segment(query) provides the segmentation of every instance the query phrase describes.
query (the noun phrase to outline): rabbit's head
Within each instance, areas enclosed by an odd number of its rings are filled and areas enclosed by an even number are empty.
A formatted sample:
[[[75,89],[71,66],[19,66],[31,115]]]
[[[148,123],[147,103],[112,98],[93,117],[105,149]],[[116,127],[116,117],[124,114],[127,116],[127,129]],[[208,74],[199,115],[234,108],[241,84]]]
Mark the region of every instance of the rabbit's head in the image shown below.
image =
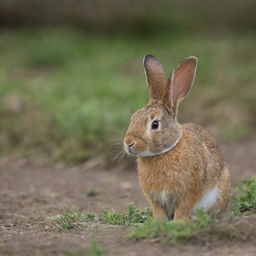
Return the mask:
[[[146,55],[143,62],[149,90],[150,94],[150,98],[148,104],[134,113],[131,118],[129,126],[123,142],[125,151],[129,154],[141,157],[145,157],[158,155],[168,151],[174,147],[178,143],[182,136],[182,127],[177,121],[178,104],[188,93],[193,83],[196,71],[197,63],[197,57],[189,57],[182,61],[171,74],[168,80],[166,80],[163,69],[159,61],[152,55]]]

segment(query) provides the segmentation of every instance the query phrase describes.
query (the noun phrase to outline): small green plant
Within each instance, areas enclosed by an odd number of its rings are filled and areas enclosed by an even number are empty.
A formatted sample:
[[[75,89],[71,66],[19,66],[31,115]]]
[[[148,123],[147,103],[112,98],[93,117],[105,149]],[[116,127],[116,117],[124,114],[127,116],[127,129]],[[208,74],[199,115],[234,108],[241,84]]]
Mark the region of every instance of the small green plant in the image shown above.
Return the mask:
[[[63,213],[59,218],[57,222],[58,222],[57,226],[62,229],[72,229],[77,228],[77,223],[80,217],[78,213],[75,213],[68,209],[65,209]]]
[[[56,226],[61,229],[79,229],[81,225],[80,223],[86,221],[94,221],[96,217],[94,214],[88,213],[87,214],[81,213],[76,213],[69,209],[65,209],[63,213],[57,220],[57,224]]]
[[[196,233],[201,229],[207,227],[211,222],[211,218],[202,210],[197,211],[197,217],[198,217],[196,221],[190,221],[186,222],[182,221],[155,220],[150,219],[144,223],[137,226],[131,228],[130,233],[128,237],[134,239],[149,238],[153,238],[162,237],[175,243]]]
[[[126,218],[124,213],[114,211],[109,209],[105,209],[99,217],[100,222],[116,225],[125,225]]]
[[[148,220],[152,217],[152,213],[151,209],[147,208],[146,208],[143,210],[139,209],[135,204],[131,202],[127,206],[128,213],[127,218],[129,223],[143,223]]]
[[[95,221],[96,219],[96,215],[93,213],[89,213],[85,214],[82,214],[84,220],[91,222],[89,221]]]
[[[234,201],[233,210],[235,214],[240,214],[251,209],[256,209],[256,177],[253,177],[253,178],[245,180],[241,186],[239,187],[238,188],[236,193],[234,197]]]
[[[89,189],[87,192],[87,196],[92,197],[93,197],[99,194],[98,193],[95,189]]]
[[[109,209],[105,209],[99,217],[100,222],[116,225],[129,225],[133,224],[142,223],[150,219],[152,215],[151,211],[147,208],[147,209],[142,210],[136,207],[134,203],[130,203],[127,205],[127,209],[128,213],[117,212]]]
[[[77,229],[81,228],[85,222],[98,222],[115,225],[124,225],[126,226],[134,224],[142,223],[150,219],[152,215],[151,210],[147,208],[142,210],[136,207],[134,203],[129,203],[127,206],[127,213],[121,212],[116,211],[108,209],[103,210],[101,214],[97,215],[92,213],[78,213],[73,211],[69,209],[65,209],[62,215],[58,217],[56,226],[60,229],[64,230],[71,229]]]

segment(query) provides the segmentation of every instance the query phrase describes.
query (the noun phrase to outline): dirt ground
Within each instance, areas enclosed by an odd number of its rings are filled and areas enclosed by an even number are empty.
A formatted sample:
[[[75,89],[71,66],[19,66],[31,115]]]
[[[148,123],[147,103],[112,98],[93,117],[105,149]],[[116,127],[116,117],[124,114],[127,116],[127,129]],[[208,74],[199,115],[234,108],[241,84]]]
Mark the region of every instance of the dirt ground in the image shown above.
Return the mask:
[[[51,218],[62,213],[63,209],[68,208],[84,212],[98,212],[107,207],[119,210],[124,209],[127,202],[133,201],[140,207],[146,206],[147,203],[139,188],[136,171],[124,169],[120,166],[112,169],[105,169],[100,158],[93,159],[83,165],[71,167],[60,164],[54,166],[34,160],[25,160],[13,157],[6,157],[0,161],[0,255],[34,255],[66,255],[65,251],[71,252],[83,248],[88,248],[92,240],[96,239],[106,251],[106,255],[125,255],[129,256],[152,255],[233,255],[256,255],[256,238],[249,241],[220,241],[213,243],[206,243],[198,244],[188,243],[172,246],[149,240],[133,241],[125,239],[127,232],[126,228],[119,226],[103,225],[97,226],[91,224],[84,230],[73,230],[63,231],[47,229],[47,226],[51,225]],[[255,137],[240,144],[236,143],[223,145],[222,150],[229,165],[232,175],[232,184],[237,185],[244,179],[256,175],[256,167],[255,154],[256,150]],[[88,197],[86,192],[92,188],[100,193],[94,197]]]

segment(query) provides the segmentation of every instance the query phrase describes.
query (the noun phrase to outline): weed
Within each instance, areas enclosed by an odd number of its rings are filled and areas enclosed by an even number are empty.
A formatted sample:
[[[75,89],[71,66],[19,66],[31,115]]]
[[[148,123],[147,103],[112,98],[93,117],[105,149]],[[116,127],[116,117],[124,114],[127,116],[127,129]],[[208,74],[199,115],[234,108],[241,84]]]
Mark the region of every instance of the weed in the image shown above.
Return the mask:
[[[69,209],[65,209],[63,213],[57,220],[57,224],[56,226],[60,229],[64,230],[69,229],[79,229],[81,226],[81,222],[87,221],[91,221],[95,220],[96,216],[94,214],[88,213],[89,214],[79,213],[73,212],[73,211]]]
[[[105,209],[99,217],[99,220],[104,223],[112,224],[117,225],[128,225],[142,223],[150,219],[152,215],[150,210],[147,208],[143,210],[140,209],[135,206],[134,203],[130,203],[127,205],[127,209],[128,213],[117,212],[109,209]]]
[[[80,217],[80,214],[75,213],[68,209],[67,209],[65,210],[64,210],[63,214],[59,217],[58,222],[58,227],[62,229],[73,229],[78,227],[76,223],[77,223]]]
[[[56,227],[63,230],[70,229],[77,229],[82,228],[84,223],[89,222],[98,222],[107,224],[118,225],[122,225],[126,226],[134,224],[142,223],[150,219],[152,215],[151,210],[147,208],[142,210],[136,207],[134,203],[129,203],[127,206],[127,213],[115,211],[114,210],[106,209],[104,210],[98,215],[91,213],[76,213],[69,209],[64,210],[63,214],[57,219]]]
[[[109,209],[105,209],[99,217],[100,222],[111,224],[118,225],[125,225],[126,219],[126,218],[125,214],[121,212],[117,212]]]
[[[84,218],[84,220],[85,220],[89,222],[97,220],[96,219],[96,215],[93,213],[86,213],[88,214],[83,214]]]
[[[97,191],[93,189],[89,189],[87,192],[87,196],[92,197],[96,196],[97,194],[98,196],[98,192]]]
[[[241,186],[236,189],[236,192],[233,201],[233,210],[236,215],[250,210],[251,209],[256,209],[256,177],[253,177],[253,178],[245,180]]]

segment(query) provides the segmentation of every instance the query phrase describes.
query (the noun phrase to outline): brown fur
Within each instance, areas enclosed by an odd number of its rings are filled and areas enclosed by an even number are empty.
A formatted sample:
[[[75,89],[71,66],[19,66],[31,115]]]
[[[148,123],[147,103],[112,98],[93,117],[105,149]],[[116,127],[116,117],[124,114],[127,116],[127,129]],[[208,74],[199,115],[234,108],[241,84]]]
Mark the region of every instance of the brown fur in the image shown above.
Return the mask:
[[[229,195],[230,186],[229,181],[229,174],[217,145],[215,141],[211,135],[201,127],[194,124],[186,124],[182,126],[183,128],[183,136],[179,143],[171,150],[158,156],[138,158],[139,179],[142,190],[157,209],[154,209],[154,217],[164,217],[169,210],[163,206],[155,203],[151,195],[152,190],[159,192],[164,191],[168,191],[171,198],[174,194],[177,198],[175,208],[171,214],[174,215],[174,219],[184,219],[189,218],[192,210],[196,202],[198,202],[206,191],[217,186],[222,192],[215,206],[211,208],[211,211],[225,209],[227,206]]]
[[[150,95],[153,100],[157,100],[163,97],[162,92],[163,94],[166,79],[164,73],[162,66],[158,60],[152,55],[146,55],[143,62],[145,70],[147,80],[149,89],[150,91]]]
[[[188,219],[199,205],[197,203],[206,198],[203,202],[211,202],[206,207],[209,213],[216,210],[222,211],[227,207],[230,190],[230,181],[229,172],[226,166],[221,153],[214,138],[208,132],[198,125],[192,124],[188,124],[180,125],[177,121],[177,110],[179,102],[187,95],[192,86],[197,66],[197,59],[194,57],[190,57],[181,62],[173,72],[168,81],[165,81],[164,73],[160,62],[152,55],[147,55],[144,60],[144,65],[151,97],[147,105],[133,114],[124,141],[124,147],[127,153],[138,156],[139,179],[142,190],[152,204],[153,210],[153,214],[155,218],[165,217],[177,219]],[[154,122],[158,122],[158,127],[153,129],[152,125]],[[210,198],[206,196],[210,194]]]

